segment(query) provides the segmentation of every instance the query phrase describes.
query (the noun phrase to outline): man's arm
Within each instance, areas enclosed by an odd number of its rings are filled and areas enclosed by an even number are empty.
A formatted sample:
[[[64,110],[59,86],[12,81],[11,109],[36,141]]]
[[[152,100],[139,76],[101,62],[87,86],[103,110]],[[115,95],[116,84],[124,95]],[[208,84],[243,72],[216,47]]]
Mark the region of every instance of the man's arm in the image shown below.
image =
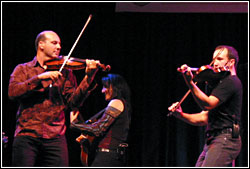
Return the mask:
[[[177,102],[173,104],[167,109],[172,112],[175,117],[189,124],[196,126],[204,126],[208,124],[208,115],[209,111],[202,111],[199,113],[195,113],[191,114],[185,113],[183,112],[181,106],[177,107],[176,107],[178,104],[178,102]]]

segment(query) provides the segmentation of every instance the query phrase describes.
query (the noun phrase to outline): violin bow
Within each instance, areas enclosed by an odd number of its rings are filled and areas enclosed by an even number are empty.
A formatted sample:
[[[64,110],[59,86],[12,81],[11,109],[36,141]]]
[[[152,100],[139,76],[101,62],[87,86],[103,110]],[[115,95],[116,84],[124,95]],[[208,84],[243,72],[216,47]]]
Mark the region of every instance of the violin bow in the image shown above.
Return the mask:
[[[86,22],[77,39],[71,49],[69,53],[66,57],[66,58],[63,63],[60,69],[59,70],[60,73],[64,67],[69,59],[71,55],[71,54],[73,51],[75,47],[83,33],[86,28],[92,17],[92,14],[90,14],[87,21]],[[52,87],[52,84],[50,84],[49,87]]]
[[[178,103],[175,107],[175,109],[179,107],[186,98],[191,92],[191,90],[190,88]],[[216,58],[221,54],[224,49],[225,48],[222,48],[215,57],[214,59],[213,57],[213,59],[209,65],[211,65],[209,66],[213,65],[213,63],[214,63]],[[170,112],[167,114],[168,117],[172,115],[174,113]],[[194,83],[197,84],[197,82]]]
[[[84,26],[75,42],[71,49],[69,53],[66,57],[66,58],[63,63],[60,69],[59,70],[60,73],[69,59],[71,55],[71,54],[73,51],[75,47],[83,33],[86,28],[92,17],[92,14],[90,14]]]

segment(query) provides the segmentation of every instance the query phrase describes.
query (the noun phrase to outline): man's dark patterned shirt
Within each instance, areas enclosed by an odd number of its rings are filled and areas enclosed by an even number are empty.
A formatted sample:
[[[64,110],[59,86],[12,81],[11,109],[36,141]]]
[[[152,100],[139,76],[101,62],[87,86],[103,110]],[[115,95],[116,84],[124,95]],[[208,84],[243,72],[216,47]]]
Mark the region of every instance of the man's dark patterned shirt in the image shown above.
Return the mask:
[[[9,88],[9,98],[18,100],[20,104],[17,114],[17,122],[16,127],[15,136],[23,136],[21,135],[44,138],[48,139],[58,137],[65,134],[66,129],[65,122],[65,110],[72,110],[81,106],[84,100],[87,96],[89,94],[88,89],[89,85],[84,78],[77,89],[76,79],[71,70],[64,69],[61,73],[64,75],[61,77],[51,86],[52,82],[51,80],[46,81],[42,81],[38,79],[38,75],[46,71],[38,64],[36,57],[31,61],[23,64],[17,65],[10,77]]]

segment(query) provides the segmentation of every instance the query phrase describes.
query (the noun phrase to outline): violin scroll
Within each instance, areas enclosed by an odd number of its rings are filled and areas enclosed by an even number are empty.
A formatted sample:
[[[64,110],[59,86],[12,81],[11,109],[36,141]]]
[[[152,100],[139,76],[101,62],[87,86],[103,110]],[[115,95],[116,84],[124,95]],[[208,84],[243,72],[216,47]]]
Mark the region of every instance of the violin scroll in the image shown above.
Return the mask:
[[[109,65],[100,64],[97,66],[103,70],[101,71],[108,72],[111,70],[111,66]]]

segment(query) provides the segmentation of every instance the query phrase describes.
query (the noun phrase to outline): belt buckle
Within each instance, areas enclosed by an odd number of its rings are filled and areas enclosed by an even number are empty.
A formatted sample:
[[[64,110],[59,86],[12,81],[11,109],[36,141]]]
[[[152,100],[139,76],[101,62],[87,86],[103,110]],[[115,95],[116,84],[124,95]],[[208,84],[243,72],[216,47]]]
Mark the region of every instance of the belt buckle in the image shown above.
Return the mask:
[[[110,150],[105,148],[99,148],[99,151],[104,152],[110,152]]]

